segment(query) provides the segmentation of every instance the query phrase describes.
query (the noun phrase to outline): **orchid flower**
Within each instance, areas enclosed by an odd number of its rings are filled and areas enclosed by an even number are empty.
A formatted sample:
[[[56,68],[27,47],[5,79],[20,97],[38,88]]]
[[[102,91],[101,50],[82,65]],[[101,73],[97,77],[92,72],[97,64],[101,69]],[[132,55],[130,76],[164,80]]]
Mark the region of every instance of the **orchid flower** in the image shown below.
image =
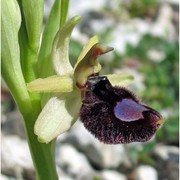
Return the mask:
[[[89,76],[96,74],[101,70],[101,66],[97,60],[98,57],[114,49],[113,48],[102,45],[99,41],[97,36],[92,37],[87,44],[83,49],[74,67],[70,63],[68,55],[69,44],[70,36],[75,25],[79,22],[81,18],[78,15],[67,22],[58,32],[56,36],[53,44],[52,53],[52,59],[53,65],[56,75],[50,76],[46,78],[40,78],[33,81],[27,84],[28,89],[30,92],[45,93],[51,93],[51,97],[49,98],[37,119],[34,128],[34,132],[38,137],[39,141],[44,143],[48,143],[59,135],[69,130],[76,121],[78,119],[81,106],[83,90],[85,87]],[[132,82],[133,78],[130,74],[110,74],[106,75],[110,81],[114,85],[123,86],[127,86]]]

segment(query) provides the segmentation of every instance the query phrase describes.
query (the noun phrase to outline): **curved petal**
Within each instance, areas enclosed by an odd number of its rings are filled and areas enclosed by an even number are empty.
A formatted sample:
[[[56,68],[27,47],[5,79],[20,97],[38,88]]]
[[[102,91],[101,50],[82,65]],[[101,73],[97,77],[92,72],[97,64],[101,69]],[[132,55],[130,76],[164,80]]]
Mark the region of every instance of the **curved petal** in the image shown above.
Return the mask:
[[[47,77],[54,74],[54,68],[52,62],[51,55],[52,47],[55,36],[59,30],[61,18],[61,0],[54,0],[54,2],[50,12],[46,23],[44,26],[44,31],[42,32],[42,36],[41,45],[39,50],[38,65],[38,72],[40,77]]]
[[[30,92],[41,92],[45,93],[52,92],[69,92],[73,91],[73,80],[69,75],[59,76],[55,75],[43,79],[41,78],[35,80],[27,84],[27,87]]]
[[[134,78],[132,75],[128,74],[110,74],[108,75],[104,75],[107,76],[107,77],[113,86],[127,86],[131,84],[133,82]]]
[[[88,43],[83,49],[75,65],[74,70],[74,76],[76,83],[77,86],[83,88],[87,80],[88,76],[97,73],[101,70],[101,66],[97,60],[97,57],[110,51],[114,49],[112,48],[107,46],[101,45],[103,44],[98,43],[98,39],[97,36],[93,36]]]
[[[72,93],[67,93],[59,94],[59,98],[58,96],[50,98],[49,100],[39,115],[37,120],[35,124],[34,131],[35,133],[38,137],[39,141],[44,143],[48,143],[56,137],[61,134],[70,129],[70,128],[74,123],[77,119],[79,112],[81,104],[80,99],[80,91],[77,91],[77,90]]]
[[[74,67],[74,69],[76,69],[78,64],[81,62],[86,55],[91,49],[95,44],[99,43],[99,40],[97,36],[93,36],[89,41],[84,47],[78,58],[78,59]]]
[[[52,53],[53,64],[56,72],[58,75],[71,74],[73,71],[73,69],[69,61],[69,44],[70,36],[71,34],[73,29],[77,23],[81,20],[80,16],[76,16],[70,20],[66,23],[64,25],[58,32],[56,36],[53,44]]]

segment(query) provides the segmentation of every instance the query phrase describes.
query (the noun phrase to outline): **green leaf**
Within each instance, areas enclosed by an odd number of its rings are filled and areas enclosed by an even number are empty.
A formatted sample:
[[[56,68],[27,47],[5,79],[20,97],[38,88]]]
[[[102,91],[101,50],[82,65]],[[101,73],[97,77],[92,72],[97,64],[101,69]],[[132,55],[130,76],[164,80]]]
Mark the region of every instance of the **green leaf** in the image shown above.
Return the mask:
[[[43,3],[40,1],[36,3],[31,0],[30,1],[18,0],[20,6],[22,18],[21,27],[19,32],[19,36],[20,56],[21,66],[24,78],[26,83],[30,82],[38,77],[35,76],[37,76],[36,71],[38,59],[38,53],[40,41],[40,36],[42,28],[43,12]],[[31,103],[33,104],[33,108],[38,109],[40,101],[40,97],[39,94],[28,93],[30,94]],[[37,17],[33,16],[38,13],[39,16],[41,15],[41,17]],[[34,13],[33,11],[40,11],[38,12]],[[35,8],[30,7],[35,5]]]
[[[44,0],[21,0],[22,4],[22,7],[25,19],[26,26],[28,37],[30,47],[35,51],[36,51],[39,49],[40,37],[42,29],[44,8]]]
[[[77,91],[77,90],[72,93],[63,93],[58,95],[60,96],[56,97],[51,97],[39,115],[38,119],[36,121],[34,129],[35,134],[37,135],[40,142],[48,143],[56,137],[61,134],[70,129],[73,124],[77,120],[81,104],[80,97],[80,91]]]
[[[61,14],[60,27],[62,27],[66,21],[67,20],[68,10],[69,4],[69,0],[61,0]]]
[[[60,27],[61,11],[61,0],[55,0],[46,24],[44,30],[42,37],[42,41],[39,53],[38,68],[38,73],[39,77],[47,77],[47,76],[55,74],[52,61],[51,56],[52,47],[55,36],[58,31]]]
[[[21,112],[22,113],[26,110],[25,105],[30,106],[29,101],[29,96],[23,76],[20,63],[20,53],[18,41],[18,32],[20,27],[21,21],[21,17],[20,10],[18,4],[16,0],[2,0],[2,45],[3,43],[2,50],[2,74],[3,78],[8,86],[14,98],[18,105]]]
[[[134,78],[132,75],[128,74],[108,74],[110,75],[106,75],[113,86],[127,86],[129,85],[133,82]]]
[[[99,62],[97,61],[97,57],[99,57],[101,55],[113,50],[113,48],[105,46],[99,43],[98,44],[98,40],[97,36],[95,36],[91,38],[88,43],[83,49],[75,65],[74,70],[74,76],[76,83],[77,86],[81,88],[84,86],[87,80],[88,76],[97,73],[101,70],[101,66]]]
[[[27,87],[30,92],[41,92],[45,93],[50,92],[69,92],[73,91],[73,81],[71,77],[66,75],[62,76],[59,76],[55,75],[43,79],[41,78],[35,80],[27,84]]]
[[[73,73],[73,69],[69,61],[69,42],[72,31],[76,24],[81,20],[80,16],[76,16],[70,20],[66,23],[64,25],[58,32],[56,36],[53,44],[52,55],[53,62],[55,70],[58,75],[72,74]]]

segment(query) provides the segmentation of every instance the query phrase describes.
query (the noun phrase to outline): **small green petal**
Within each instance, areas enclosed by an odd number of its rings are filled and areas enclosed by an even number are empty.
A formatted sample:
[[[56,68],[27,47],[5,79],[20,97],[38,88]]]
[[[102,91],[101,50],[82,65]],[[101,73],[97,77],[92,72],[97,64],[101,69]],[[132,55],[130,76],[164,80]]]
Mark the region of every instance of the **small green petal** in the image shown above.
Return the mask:
[[[73,93],[63,93],[58,95],[60,96],[56,97],[51,97],[39,115],[37,120],[35,124],[34,131],[40,141],[41,142],[48,143],[56,137],[70,129],[71,127],[75,122],[77,120],[81,104],[80,97],[80,91],[75,90],[77,91],[73,91]]]
[[[53,44],[52,55],[53,63],[55,70],[58,75],[72,74],[73,73],[73,69],[69,61],[69,42],[72,31],[76,24],[81,20],[80,16],[76,16],[70,20],[66,23],[64,25],[58,32],[56,36]]]
[[[106,75],[113,86],[127,86],[129,85],[133,82],[134,78],[132,75],[128,74],[108,74],[110,75]]]
[[[91,38],[89,42],[83,49],[75,65],[74,70],[74,76],[76,83],[77,86],[82,88],[85,84],[87,80],[88,76],[97,73],[101,70],[101,66],[97,60],[97,57],[110,51],[114,49],[113,48],[105,46],[99,43],[98,44],[98,40],[97,36],[95,36]]]
[[[67,75],[61,76],[56,75],[46,78],[42,79],[42,78],[37,79],[27,84],[27,87],[30,92],[39,92],[43,93],[52,92],[69,92],[73,91],[73,81],[71,77]]]

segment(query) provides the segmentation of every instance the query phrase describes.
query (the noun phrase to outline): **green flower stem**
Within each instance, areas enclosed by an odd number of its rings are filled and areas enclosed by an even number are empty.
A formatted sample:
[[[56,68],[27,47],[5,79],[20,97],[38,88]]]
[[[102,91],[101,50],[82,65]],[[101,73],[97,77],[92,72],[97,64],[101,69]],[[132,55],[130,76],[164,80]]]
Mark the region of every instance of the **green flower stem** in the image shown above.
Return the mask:
[[[33,111],[23,115],[24,118],[28,142],[33,160],[36,171],[36,174],[37,180],[58,180],[58,176],[57,176],[55,160],[54,154],[55,148],[55,140],[54,140],[48,144],[43,144],[38,142],[37,137],[34,133],[34,125],[35,121],[37,118],[37,114],[38,113],[34,114],[34,111]]]
[[[43,144],[38,141],[37,137],[34,133],[34,125],[37,118],[41,110],[41,107],[39,101],[34,101],[31,95],[31,102],[26,102],[22,103],[21,101],[21,105],[27,105],[31,104],[28,109],[26,107],[22,114],[23,115],[26,132],[27,139],[30,150],[34,165],[36,173],[36,179],[39,180],[58,180],[58,176],[56,171],[55,154],[54,155],[55,149],[55,139],[49,143],[47,144]],[[20,110],[22,113],[21,109]]]
[[[55,139],[49,143],[47,144],[41,143],[37,140],[37,136],[34,133],[34,125],[41,110],[40,102],[38,98],[34,93],[30,93],[30,97],[32,105],[32,112],[27,113],[23,115],[25,123],[26,130],[27,136],[28,141],[31,153],[36,171],[37,179],[40,180],[58,180],[57,171],[56,172],[55,153]],[[62,0],[61,3],[61,11],[63,6],[63,11],[60,12],[60,26],[61,26],[65,23],[67,16],[68,12],[69,0]],[[48,72],[46,68],[46,71],[44,75],[47,76],[49,75],[49,70]],[[31,53],[30,52],[29,57],[27,54],[27,58],[28,58],[33,58]],[[33,77],[26,77],[27,82]],[[56,3],[60,3],[57,0]],[[48,58],[49,61],[52,58]],[[42,70],[41,66],[40,71]],[[47,33],[48,35],[48,30]]]
[[[55,140],[54,140],[48,144],[44,144],[40,143],[37,139],[37,137],[34,133],[34,125],[39,113],[40,113],[41,109],[39,102],[34,100],[26,99],[26,101],[23,101],[21,97],[19,92],[15,93],[13,88],[13,96],[14,96],[19,109],[22,115],[23,115],[26,132],[28,143],[36,172],[36,174],[37,180],[57,180],[58,178],[56,170],[55,157],[54,158],[55,146]]]
[[[58,176],[56,171],[55,156],[55,139],[48,144],[40,143],[34,133],[34,125],[42,109],[41,104],[42,98],[39,94],[33,93],[29,93],[27,90],[26,83],[35,80],[42,70],[43,68],[43,76],[47,77],[49,75],[48,66],[51,62],[51,53],[52,45],[55,35],[60,27],[65,23],[68,11],[69,0],[56,0],[54,5],[48,22],[45,29],[43,36],[42,44],[40,49],[40,36],[42,29],[44,0],[7,0],[2,0],[2,40],[3,44],[2,53],[2,76],[8,86],[21,114],[23,115],[27,138],[36,172],[37,180],[58,180]],[[43,60],[47,58],[47,62]],[[49,47],[45,45],[50,44]],[[45,56],[41,55],[45,54]]]
[[[20,49],[21,55],[20,53],[21,61],[21,65],[25,81],[27,83],[35,79],[36,79],[36,77],[35,70],[38,59],[38,52],[36,52],[30,47],[29,42],[27,38],[27,33],[24,25],[23,22],[22,22],[19,35],[19,41]]]

